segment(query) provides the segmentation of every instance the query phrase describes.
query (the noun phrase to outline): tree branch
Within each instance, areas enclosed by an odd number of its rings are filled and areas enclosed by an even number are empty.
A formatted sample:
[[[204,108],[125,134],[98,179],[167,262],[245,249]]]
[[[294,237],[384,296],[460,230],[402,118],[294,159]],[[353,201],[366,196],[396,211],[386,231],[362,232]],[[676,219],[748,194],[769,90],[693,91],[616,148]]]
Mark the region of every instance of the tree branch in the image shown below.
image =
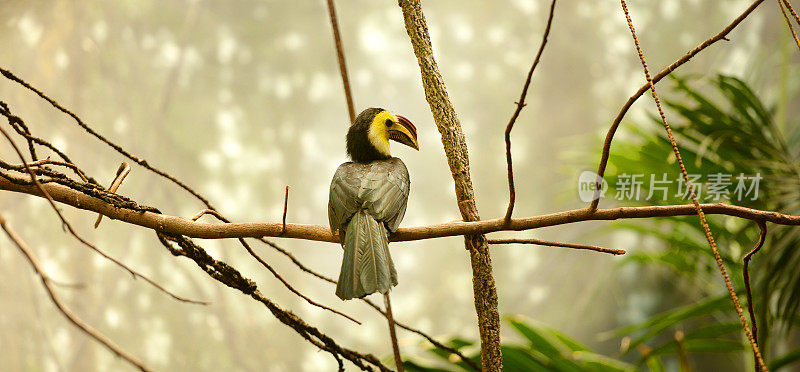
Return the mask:
[[[83,332],[96,340],[118,356],[124,359],[142,371],[152,371],[143,362],[117,345],[111,340],[101,333],[83,321],[70,310],[63,305],[51,285],[51,280],[47,275],[38,260],[24,241],[8,226],[4,217],[0,214],[0,226],[5,231],[9,238],[18,248],[25,257],[41,280],[42,284],[51,300],[57,308],[69,321]]]
[[[340,33],[335,9],[334,0],[327,0],[328,9],[333,33],[335,46],[337,54],[339,67],[344,89],[350,122],[353,123],[356,116],[350,85]]]
[[[650,83],[646,83],[635,93],[633,94],[623,106],[613,122],[607,133],[603,146],[601,158],[598,166],[597,177],[598,183],[592,203],[590,205],[590,209],[596,209],[599,203],[600,191],[601,185],[599,183],[603,176],[610,156],[610,148],[615,134],[623,118],[630,108],[650,87]],[[726,36],[757,8],[764,0],[756,0],[738,17],[719,33],[705,41],[687,53],[682,57],[657,74],[652,79],[652,84],[656,84],[665,77],[680,66],[686,63],[693,57],[706,48],[720,40],[728,40]]]
[[[197,222],[187,218],[115,207],[104,201],[55,183],[42,183],[42,187],[57,201],[81,209],[101,213],[110,218],[165,233],[206,239],[280,237],[338,243],[338,236],[331,233],[329,227],[321,225],[287,224],[285,234],[281,235],[282,222],[260,222],[217,224]],[[563,211],[524,218],[514,218],[507,225],[503,218],[467,222],[458,221],[422,226],[402,228],[390,236],[390,241],[409,241],[465,235],[484,234],[502,231],[520,231],[595,220],[639,219],[646,218],[697,215],[693,204],[610,208],[591,211],[587,208]],[[779,213],[720,203],[700,204],[706,214],[726,215],[756,221],[763,221],[783,225],[800,225],[800,216]],[[0,189],[44,197],[34,185],[18,184],[3,177],[7,177],[19,182],[29,182],[29,178],[0,173]]]
[[[535,239],[487,239],[488,244],[529,244],[545,246],[569,248],[583,250],[588,250],[615,255],[622,255],[626,253],[625,250],[605,248],[593,245],[577,244],[550,241]]]
[[[539,62],[547,42],[553,18],[556,0],[552,0],[547,21],[541,43],[533,63],[529,71],[518,102],[516,102],[517,106],[508,123],[505,132],[506,156],[509,193],[509,202],[505,216],[505,221],[510,221],[513,212],[515,201],[515,192],[511,148],[511,140],[510,135],[514,125],[522,109],[526,106],[525,99],[531,82],[532,76]]]

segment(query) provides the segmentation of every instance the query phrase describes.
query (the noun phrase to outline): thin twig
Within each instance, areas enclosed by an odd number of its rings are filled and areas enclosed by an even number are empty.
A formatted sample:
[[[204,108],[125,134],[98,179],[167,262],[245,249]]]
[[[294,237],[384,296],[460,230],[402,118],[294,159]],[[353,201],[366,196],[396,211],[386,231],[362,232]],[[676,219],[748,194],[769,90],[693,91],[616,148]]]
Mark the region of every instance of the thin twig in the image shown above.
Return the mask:
[[[333,32],[334,39],[338,60],[341,75],[350,119],[350,123],[355,122],[355,111],[346,64],[344,52],[337,19],[334,2],[333,0],[327,0],[328,9]]]
[[[140,360],[117,345],[111,340],[101,333],[83,321],[62,303],[51,285],[51,280],[31,250],[27,245],[8,225],[4,217],[0,213],[0,226],[25,257],[41,280],[42,284],[51,300],[56,307],[69,321],[83,332],[102,344],[112,352],[125,360],[142,371],[150,371],[151,369]]]
[[[26,163],[30,167],[38,167],[44,165],[57,165],[66,167],[71,169],[80,177],[83,182],[89,182],[88,179],[82,171],[74,164],[69,162],[63,161],[51,160],[49,156],[48,158]],[[24,163],[19,165],[13,166],[20,169],[25,169]]]
[[[547,42],[553,18],[556,0],[552,0],[550,7],[549,14],[544,33],[537,53],[533,63],[527,75],[519,100],[516,102],[517,106],[512,116],[507,125],[505,132],[506,155],[509,192],[509,202],[506,213],[504,218],[507,222],[511,220],[515,202],[515,191],[513,170],[511,150],[511,139],[510,135],[514,125],[522,109],[526,106],[525,99],[531,82],[532,76],[539,62]]]
[[[599,246],[579,244],[558,242],[535,239],[487,239],[488,244],[531,244],[545,246],[570,248],[584,250],[588,250],[615,255],[622,255],[626,253],[626,250],[605,248]]]
[[[396,334],[394,318],[393,318],[389,293],[383,294],[386,312],[385,314],[388,324],[392,346],[395,364],[397,368],[397,372],[403,372],[404,370],[403,362],[400,354],[399,347]]]
[[[46,101],[54,107],[74,119],[77,124],[87,132],[119,153],[141,166],[169,180],[194,196],[210,209],[215,209],[208,200],[193,189],[173,176],[159,169],[152,166],[145,160],[130,153],[115,143],[109,140],[90,127],[75,114],[44,93],[7,70],[0,67],[0,74],[30,90]]]
[[[743,259],[743,276],[747,299],[748,311],[752,327],[753,337],[757,345],[759,345],[758,340],[758,333],[757,324],[751,290],[749,274],[749,264],[752,257],[755,254],[761,249],[765,241],[767,230],[766,224],[762,221],[756,221],[760,230],[758,241],[752,250],[745,255]],[[754,353],[754,362],[757,371],[759,369],[758,362],[758,355]]]
[[[321,304],[309,298],[296,289],[287,281],[270,265],[254,252],[248,243],[242,238],[238,238],[239,242],[252,257],[253,257],[263,266],[290,291],[303,299],[308,303],[315,306],[339,315],[360,325],[362,323],[348,315],[324,305]],[[225,223],[230,223],[230,221],[215,211],[211,210],[203,210],[191,219],[196,220],[206,214],[212,215]]]
[[[288,201],[290,185],[286,185],[285,192],[284,206],[283,210],[282,219],[282,227],[281,234],[285,234],[286,230],[286,221],[288,206]]]
[[[637,92],[633,94],[623,106],[615,118],[607,133],[603,146],[602,153],[597,172],[597,179],[598,183],[593,200],[589,207],[590,210],[596,210],[598,206],[602,184],[600,184],[606,168],[610,154],[610,148],[615,134],[622,120],[632,105],[646,92],[650,89],[650,83],[645,83]],[[719,33],[706,40],[667,67],[652,78],[652,85],[657,83],[676,69],[687,62],[693,57],[703,50],[720,40],[729,40],[725,37],[756,9],[764,0],[756,0],[738,17]]]
[[[737,313],[743,326],[746,335],[750,343],[756,357],[756,361],[762,371],[767,371],[766,366],[761,356],[759,349],[746,321],[737,296],[726,270],[707,222],[702,208],[694,191],[671,129],[668,123],[656,91],[655,86],[651,77],[633,25],[631,20],[625,0],[620,0],[634,43],[655,103],[656,103],[661,120],[666,131],[670,142],[683,176],[686,185],[709,244],[712,250],[720,272],[723,277],[725,284]]]
[[[131,169],[130,165],[126,162],[122,162],[116,173],[115,177],[107,192],[115,193],[118,189],[125,178],[130,173]],[[94,225],[94,228],[98,228],[98,227],[101,222],[103,215],[99,214]]]
[[[795,41],[799,49],[800,47],[800,40],[788,16],[784,7],[784,3],[789,7],[793,15],[797,20],[800,26],[800,21],[797,17],[788,1],[777,0],[780,9],[782,14]]]
[[[63,226],[81,243],[108,260],[114,263],[128,272],[135,278],[140,278],[175,299],[184,302],[207,305],[207,302],[188,299],[177,295],[169,291],[148,277],[134,270],[118,260],[108,255],[104,252],[78,235],[77,233],[63,216],[57,207],[54,200],[39,181],[34,172],[28,165],[19,149],[12,139],[4,129],[0,126],[0,132],[8,141],[22,162],[36,187],[48,201],[53,210],[61,221]]]

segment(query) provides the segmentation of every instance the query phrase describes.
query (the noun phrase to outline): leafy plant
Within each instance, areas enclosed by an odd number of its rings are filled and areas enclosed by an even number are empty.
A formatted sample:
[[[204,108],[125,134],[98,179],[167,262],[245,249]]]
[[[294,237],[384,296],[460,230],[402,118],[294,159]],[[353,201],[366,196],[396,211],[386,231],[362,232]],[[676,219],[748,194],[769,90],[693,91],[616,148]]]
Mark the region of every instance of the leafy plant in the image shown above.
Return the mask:
[[[773,210],[791,214],[800,213],[800,125],[779,125],[772,119],[775,107],[767,108],[744,82],[734,77],[721,75],[709,80],[673,79],[678,99],[666,100],[674,132],[689,173],[704,175],[728,174],[733,187],[737,185],[736,176],[761,177],[757,197],[725,198],[702,193],[710,186],[709,180],[699,186],[701,202],[725,202],[763,210]],[[707,298],[721,293],[716,265],[696,216],[641,223],[618,223],[614,228],[658,239],[657,249],[634,249],[625,259],[623,264],[635,265],[641,269],[664,268],[689,286],[673,285],[673,298],[684,296],[690,304],[654,317],[640,324],[621,328],[606,335],[632,337],[627,352],[648,343],[657,345],[650,348],[649,353],[680,356],[679,345],[670,334],[681,329],[689,329],[684,338],[685,352],[700,351],[736,352],[750,349],[743,346],[740,326],[736,325],[735,313],[725,296],[691,304],[691,298]],[[784,340],[796,321],[800,297],[800,232],[796,229],[770,225],[766,242],[751,264],[750,272],[759,329],[759,344],[768,358],[772,340],[780,334]],[[670,175],[666,179],[677,180],[679,175],[672,150],[659,119],[652,116],[652,126],[629,126],[628,136],[614,145],[610,163],[608,196],[629,192],[626,177],[631,174]],[[708,220],[718,242],[723,259],[737,288],[743,289],[742,258],[755,244],[759,231],[755,224],[732,217],[714,216]],[[690,202],[674,189],[664,195],[647,180],[642,181],[641,199],[625,202],[632,204],[676,204]],[[771,367],[776,368],[800,360],[800,353],[797,349],[772,360]],[[777,342],[782,350],[789,346],[786,342]],[[738,338],[716,338],[732,335]]]
[[[636,371],[636,367],[622,361],[595,353],[586,346],[564,334],[520,316],[505,317],[505,320],[521,338],[524,342],[505,342],[502,347],[504,370],[509,371],[535,371],[570,372],[593,371],[607,372]],[[405,369],[411,372],[415,371],[426,372],[438,371],[471,370],[466,364],[439,349],[429,349],[430,353],[436,356],[446,367],[423,366],[422,362],[408,360],[404,362]],[[453,338],[447,343],[462,352],[474,343],[458,338]],[[468,354],[472,360],[479,361],[480,356],[478,351]]]

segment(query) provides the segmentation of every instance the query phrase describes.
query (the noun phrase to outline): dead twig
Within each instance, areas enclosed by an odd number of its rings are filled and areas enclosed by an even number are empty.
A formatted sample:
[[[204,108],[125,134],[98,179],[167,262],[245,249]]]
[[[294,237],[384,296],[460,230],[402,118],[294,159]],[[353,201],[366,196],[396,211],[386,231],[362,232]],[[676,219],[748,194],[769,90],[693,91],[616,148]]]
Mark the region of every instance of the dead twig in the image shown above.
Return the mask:
[[[288,184],[285,189],[285,195],[283,212],[282,217],[282,227],[281,234],[285,234],[286,232],[286,219],[287,215],[288,203],[289,191],[290,187]]]
[[[508,183],[509,189],[509,202],[505,216],[505,221],[510,221],[513,212],[515,201],[515,191],[513,170],[511,150],[511,132],[516,121],[521,111],[526,105],[525,100],[532,78],[533,73],[538,65],[548,39],[553,18],[556,0],[552,0],[550,7],[549,14],[542,39],[537,53],[533,63],[527,75],[519,100],[516,102],[517,106],[508,123],[505,132],[505,139]]]
[[[748,311],[752,327],[752,331],[755,342],[758,346],[758,333],[756,317],[754,310],[753,297],[751,291],[749,272],[749,264],[752,257],[754,255],[761,249],[765,241],[767,230],[766,224],[762,221],[757,221],[757,224],[760,230],[758,241],[752,250],[745,255],[743,259],[743,276],[747,299]],[[757,355],[754,350],[754,356],[755,370],[759,370],[758,359],[759,355]]]
[[[248,253],[253,257],[263,266],[290,291],[312,305],[339,315],[360,325],[362,323],[348,315],[317,302],[304,295],[290,284],[270,265],[254,252],[248,243],[243,238],[239,238],[238,240]],[[214,210],[203,210],[191,219],[196,220],[205,214],[209,214],[214,216],[226,224],[231,222]]]
[[[117,191],[120,186],[122,182],[130,172],[131,168],[127,162],[122,162],[116,173],[116,175],[109,188],[107,192],[114,193]],[[98,228],[103,216],[102,214],[99,214],[93,228]]]
[[[207,302],[192,300],[177,295],[171,292],[146,276],[134,270],[118,260],[108,255],[104,252],[78,235],[77,233],[63,216],[56,205],[54,200],[39,181],[34,172],[28,165],[19,149],[12,139],[4,129],[0,126],[0,132],[8,141],[20,159],[35,186],[48,201],[50,205],[64,226],[70,233],[73,236],[84,245],[88,247],[98,254],[125,270],[135,278],[140,278],[161,291],[179,301],[205,305]]]
[[[750,343],[756,357],[756,362],[762,371],[767,371],[767,368],[762,358],[758,347],[745,319],[735,291],[725,268],[714,239],[707,222],[702,208],[694,191],[673,134],[662,107],[649,71],[633,25],[628,10],[625,0],[620,0],[621,5],[639,57],[647,81],[663,125],[665,129],[688,190],[706,236],[734,306],[742,324],[746,335]]]
[[[529,244],[545,246],[570,248],[575,249],[597,251],[595,252],[608,253],[614,255],[622,255],[626,253],[626,250],[604,248],[599,246],[579,244],[558,242],[535,239],[487,239],[488,244]]]
[[[122,358],[137,368],[142,371],[152,371],[143,362],[117,345],[111,340],[101,333],[83,321],[69,309],[63,305],[51,284],[51,280],[36,257],[27,245],[8,225],[4,217],[0,213],[0,225],[10,239],[25,257],[41,280],[42,284],[51,300],[56,307],[69,321],[83,332],[96,340],[107,348],[116,355]]]
[[[85,175],[75,164],[69,162],[63,161],[51,160],[49,156],[48,158],[27,163],[27,167],[39,167],[45,165],[54,165],[63,166],[71,169],[80,177],[83,182],[89,182],[88,178]],[[16,168],[24,170],[26,164],[14,165],[15,169]]]

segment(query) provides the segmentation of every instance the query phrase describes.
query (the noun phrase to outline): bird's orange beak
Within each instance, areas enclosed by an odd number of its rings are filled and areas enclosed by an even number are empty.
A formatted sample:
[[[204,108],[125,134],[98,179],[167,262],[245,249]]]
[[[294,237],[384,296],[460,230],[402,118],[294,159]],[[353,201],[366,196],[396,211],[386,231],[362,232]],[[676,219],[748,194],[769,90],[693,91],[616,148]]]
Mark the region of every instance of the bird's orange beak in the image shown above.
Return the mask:
[[[406,118],[400,115],[396,115],[399,125],[392,126],[389,130],[389,139],[402,143],[416,150],[419,150],[418,144],[416,127]]]

